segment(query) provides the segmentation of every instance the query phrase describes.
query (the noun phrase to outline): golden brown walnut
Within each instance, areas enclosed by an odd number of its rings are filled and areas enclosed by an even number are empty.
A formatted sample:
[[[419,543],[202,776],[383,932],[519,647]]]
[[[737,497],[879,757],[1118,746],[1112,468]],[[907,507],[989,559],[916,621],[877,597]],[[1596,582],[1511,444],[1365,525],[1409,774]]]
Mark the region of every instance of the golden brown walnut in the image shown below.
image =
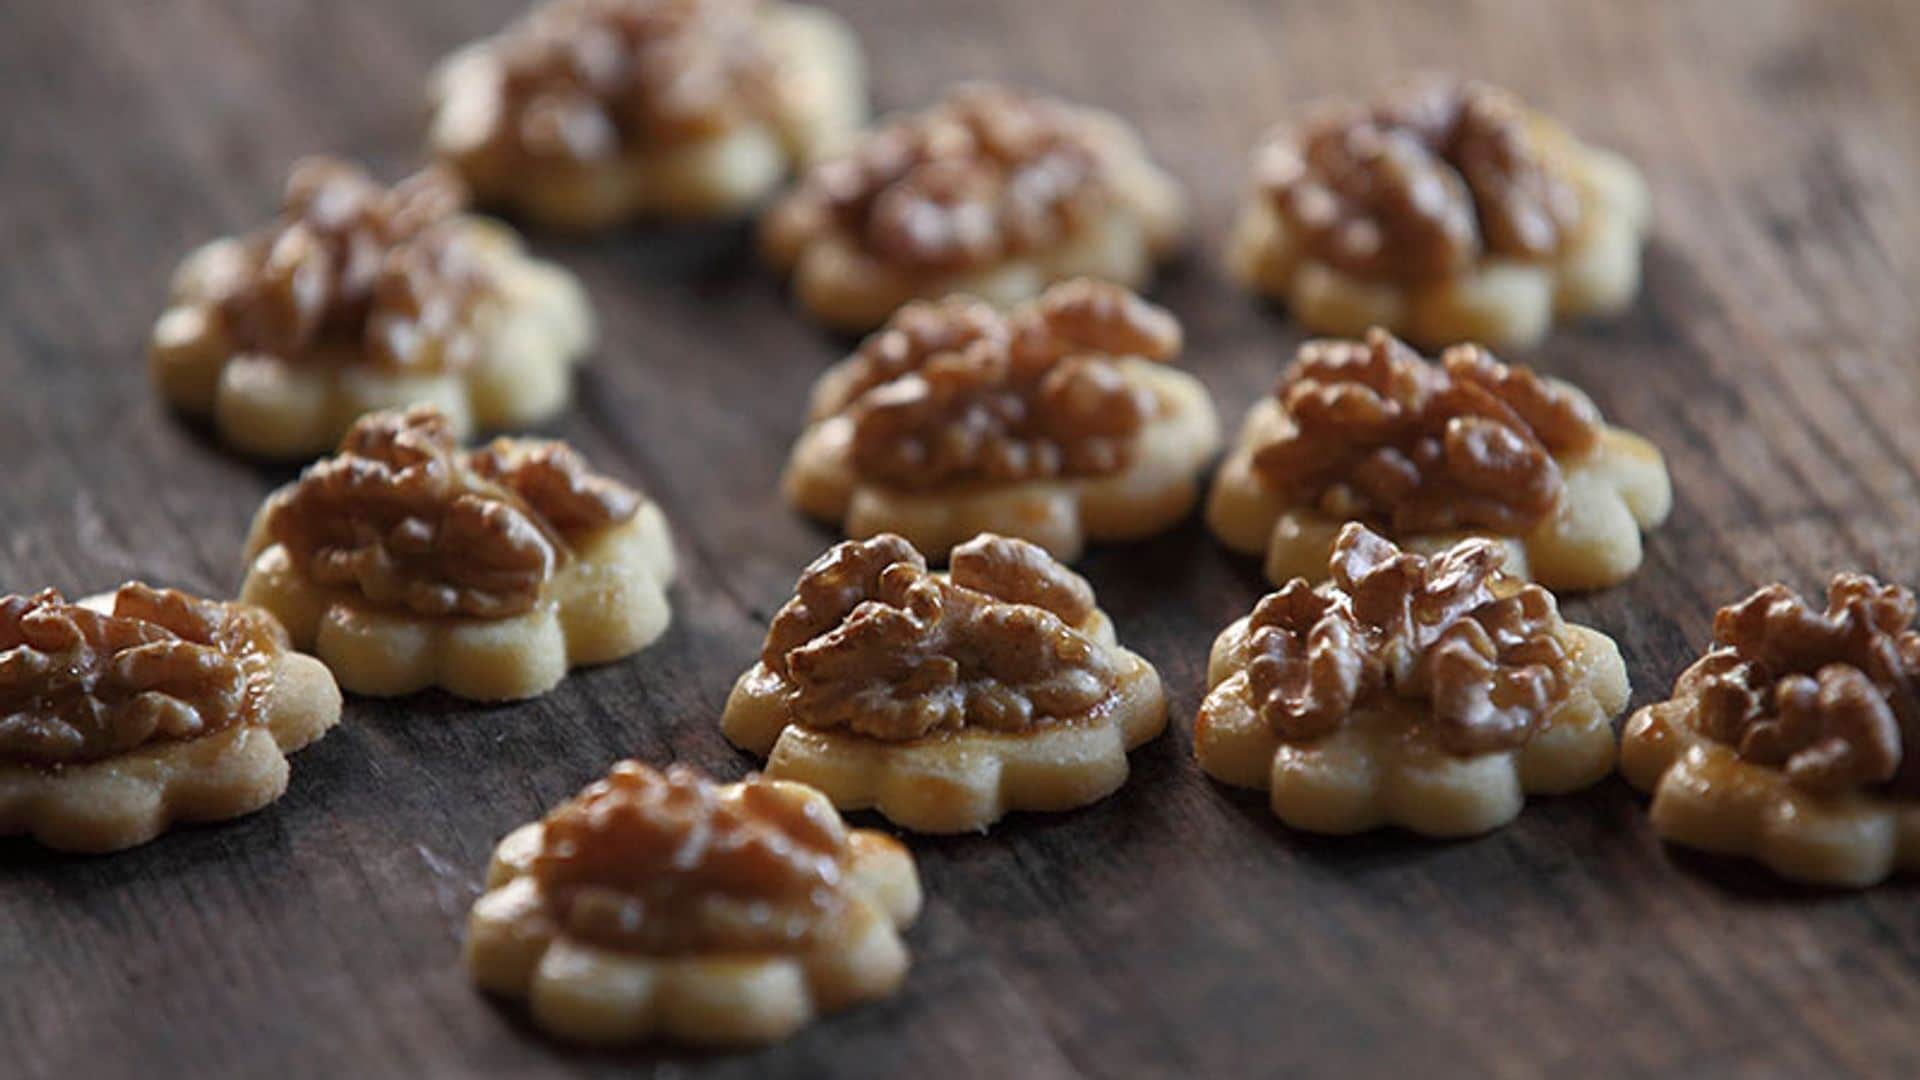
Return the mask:
[[[1115,361],[1122,356],[1165,361],[1178,353],[1182,337],[1173,316],[1115,284],[1082,279],[1062,283],[1006,317],[980,301],[958,299],[908,304],[856,351],[851,370],[824,400],[823,412],[844,414],[852,422],[851,461],[860,476],[899,490],[929,490],[969,483],[1006,483],[1033,479],[1108,475],[1127,466],[1135,437],[1159,407],[1153,395],[1128,378]]]
[[[1381,681],[1378,659],[1360,638],[1362,631],[1344,601],[1317,591],[1298,578],[1282,589],[1263,598],[1254,609],[1250,624],[1248,674],[1251,693],[1263,720],[1281,737],[1293,740],[1312,740],[1336,730],[1364,693],[1376,689]]]
[[[403,609],[429,616],[505,617],[532,609],[555,570],[571,555],[567,535],[632,517],[641,504],[638,494],[590,471],[569,450],[556,444],[501,441],[474,453],[462,453],[445,416],[429,406],[364,416],[344,437],[339,454],[308,467],[298,483],[275,495],[267,511],[265,528],[313,582],[353,590],[375,607]]]
[[[808,940],[838,907],[848,844],[844,826],[821,802],[800,797],[777,784],[755,778],[730,791],[681,765],[662,772],[632,760],[617,763],[608,775],[547,815],[531,871],[550,910],[570,937],[607,947],[656,955],[783,948]]]
[[[1734,747],[1743,759],[1781,769],[1795,786],[1822,796],[1878,787],[1907,799],[1920,795],[1920,766],[1903,749],[1920,734],[1920,632],[1912,628],[1916,602],[1911,591],[1857,574],[1839,574],[1829,584],[1826,611],[1818,611],[1785,585],[1771,585],[1716,613],[1714,634],[1719,644],[1682,677],[1682,690],[1697,695],[1701,732]]]
[[[1500,596],[1495,588],[1505,551],[1493,542],[1471,539],[1431,558],[1405,552],[1355,522],[1344,527],[1333,549],[1330,580],[1317,588],[1298,578],[1257,604],[1247,625],[1248,686],[1261,719],[1283,740],[1308,742],[1336,731],[1353,711],[1384,695],[1430,700],[1440,744],[1461,756],[1511,749],[1526,744],[1571,687],[1571,660],[1559,635],[1561,624],[1551,593],[1529,583]]]
[[[1531,583],[1514,595],[1485,603],[1444,631],[1431,647],[1427,661],[1429,689],[1444,744],[1453,752],[1468,754],[1504,749],[1523,744],[1568,690],[1572,659],[1556,631],[1560,619],[1550,593]]]
[[[955,549],[953,576],[932,575],[917,552],[901,538],[885,534],[870,540],[843,542],[809,567],[769,630],[763,661],[793,684],[787,699],[795,722],[815,729],[842,729],[884,740],[909,740],[969,726],[1014,733],[1087,711],[1109,695],[1117,675],[1098,645],[1068,618],[1092,614],[1090,587],[1031,543],[988,535]]]
[[[571,447],[558,441],[500,438],[466,456],[467,464],[476,474],[516,492],[545,521],[562,533],[599,528],[629,519],[640,509],[641,499],[635,491],[592,470]]]
[[[1036,545],[991,534],[983,534],[953,549],[948,563],[952,582],[1009,603],[1024,604],[1044,608],[1074,627],[1083,624],[1097,608],[1091,585],[1082,577],[1066,568]]]
[[[1582,210],[1578,193],[1539,146],[1528,111],[1507,92],[1476,82],[1429,81],[1400,89],[1372,106],[1344,105],[1323,109],[1297,134],[1276,136],[1263,147],[1257,175],[1262,188],[1314,258],[1357,276],[1417,281],[1450,276],[1487,254],[1529,260],[1551,258],[1578,226]]]
[[[480,151],[503,160],[579,164],[610,161],[636,148],[676,144],[724,132],[739,123],[769,114],[775,107],[775,61],[762,44],[758,0],[548,0],[501,36],[496,54],[503,71],[499,100],[492,103],[492,122]]]
[[[460,369],[473,361],[472,311],[492,290],[491,282],[456,225],[466,201],[465,187],[453,173],[434,166],[384,189],[355,166],[330,158],[309,158],[292,169],[280,220],[236,244],[208,274],[220,327],[238,355],[268,355],[293,364],[345,359],[393,370],[432,372]]]
[[[1080,113],[1059,102],[996,85],[969,84],[928,110],[892,121],[855,145],[850,151],[811,170],[781,210],[819,231],[836,231],[876,257],[909,273],[942,274],[986,266],[1052,246],[1107,204],[1111,197],[1103,164],[1102,137]]]
[[[1558,507],[1564,483],[1557,457],[1585,452],[1598,442],[1601,422],[1585,399],[1546,383],[1526,368],[1505,366],[1477,345],[1449,348],[1435,366],[1385,331],[1376,328],[1362,341],[1317,340],[1305,343],[1275,391],[1290,423],[1284,432],[1257,450],[1252,464],[1265,484],[1295,504],[1313,506],[1335,517],[1383,523],[1397,533],[1414,534],[1481,528],[1514,536],[1525,532]]]
[[[190,739],[253,721],[258,716],[274,658],[289,646],[283,629],[265,612],[133,583],[116,592],[111,614],[68,603],[55,590],[0,599],[0,760],[52,767],[99,761],[158,741]]]

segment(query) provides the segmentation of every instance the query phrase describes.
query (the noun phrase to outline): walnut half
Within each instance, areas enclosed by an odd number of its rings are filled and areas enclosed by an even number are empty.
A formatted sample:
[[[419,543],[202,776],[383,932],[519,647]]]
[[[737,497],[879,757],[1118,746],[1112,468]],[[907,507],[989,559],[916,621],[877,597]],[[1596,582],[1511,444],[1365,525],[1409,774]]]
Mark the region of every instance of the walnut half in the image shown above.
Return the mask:
[[[264,528],[316,584],[356,591],[368,604],[431,616],[505,617],[532,609],[555,570],[572,555],[569,537],[632,518],[643,502],[635,492],[590,471],[565,445],[502,439],[479,451],[462,452],[444,415],[424,406],[364,416],[346,435],[337,455],[307,468],[298,482],[275,494],[265,511]]]
[[[1534,261],[1552,257],[1579,226],[1583,210],[1577,191],[1535,135],[1536,120],[1511,94],[1481,83],[1431,80],[1407,85],[1370,106],[1343,104],[1322,108],[1298,133],[1276,133],[1260,150],[1257,175],[1260,186],[1312,255],[1328,264],[1361,277],[1422,281],[1460,273],[1487,254]]]
[[[1289,424],[1256,452],[1252,464],[1264,483],[1295,505],[1312,506],[1334,518],[1373,521],[1403,535],[1483,528],[1510,535],[1523,533],[1556,509],[1564,488],[1558,457],[1580,454],[1597,445],[1602,427],[1587,400],[1543,380],[1529,370],[1501,364],[1477,345],[1454,346],[1433,366],[1386,331],[1375,328],[1363,342],[1318,340],[1304,344],[1275,391]]]
[[[1829,584],[1826,609],[1820,612],[1784,585],[1771,585],[1716,613],[1714,635],[1720,644],[1684,674],[1679,689],[1697,696],[1701,733],[1733,746],[1744,760],[1781,769],[1793,785],[1820,796],[1881,788],[1901,798],[1920,797],[1920,763],[1904,753],[1906,743],[1920,737],[1920,632],[1912,627],[1917,602],[1910,591],[1857,574],[1839,574]]]
[[[482,115],[487,123],[470,133],[473,144],[461,150],[486,157],[490,169],[502,171],[534,165],[605,163],[640,149],[677,145],[725,131],[742,122],[766,118],[778,109],[775,57],[765,47],[758,0],[547,0],[493,41],[488,50],[500,73]]]
[[[808,235],[838,235],[890,265],[915,274],[945,274],[983,267],[1055,244],[1093,218],[1115,198],[1108,174],[1117,152],[1111,135],[1065,103],[994,84],[962,85],[932,107],[881,126],[847,152],[817,165],[774,212]]]
[[[530,869],[547,905],[570,936],[600,945],[656,955],[791,947],[808,939],[837,907],[849,843],[845,827],[823,802],[797,795],[790,786],[756,778],[724,788],[682,765],[659,771],[636,761],[625,761],[548,815]]]
[[[53,589],[28,597],[13,595],[0,600],[0,759],[53,768],[99,761],[159,741],[191,739],[257,720],[274,658],[289,647],[285,633],[272,617],[254,608],[199,599],[183,593],[130,583],[115,593],[110,614],[67,602]]]
[[[970,483],[1008,483],[1041,478],[1098,476],[1117,472],[1130,461],[1135,437],[1160,408],[1153,394],[1128,378],[1119,361],[1126,357],[1162,362],[1179,353],[1181,329],[1170,314],[1115,284],[1080,279],[1055,286],[1007,316],[978,301],[959,299],[909,304],[864,342],[848,366],[824,391],[815,418],[841,413],[852,423],[851,462],[861,476],[902,490],[932,490]]]
[[[986,534],[954,550],[952,576],[933,575],[918,552],[897,536],[840,544],[803,572],[794,597],[772,621],[762,662],[791,684],[786,695],[793,721],[810,728],[847,730],[879,739],[901,741],[969,727],[1016,733],[1089,711],[1110,693],[1118,675],[1103,649],[1080,628],[1094,612],[1090,587],[1033,544]]]
[[[1571,660],[1560,636],[1561,621],[1551,594],[1535,585],[1513,586],[1498,576],[1504,551],[1490,541],[1468,540],[1432,558],[1405,552],[1355,522],[1344,527],[1333,549],[1331,579],[1317,588],[1300,578],[1261,600],[1247,621],[1244,654],[1249,690],[1261,719],[1284,741],[1309,741],[1333,733],[1355,711],[1388,696],[1431,701],[1433,726],[1440,744],[1454,754],[1469,755],[1513,749],[1531,738],[1571,686]]]
[[[296,365],[343,359],[392,371],[431,373],[463,369],[475,358],[474,311],[496,287],[458,226],[467,197],[464,185],[453,173],[433,166],[384,189],[356,166],[330,158],[309,158],[293,167],[279,221],[231,246],[215,265],[202,269],[208,300],[234,355],[266,355]]]

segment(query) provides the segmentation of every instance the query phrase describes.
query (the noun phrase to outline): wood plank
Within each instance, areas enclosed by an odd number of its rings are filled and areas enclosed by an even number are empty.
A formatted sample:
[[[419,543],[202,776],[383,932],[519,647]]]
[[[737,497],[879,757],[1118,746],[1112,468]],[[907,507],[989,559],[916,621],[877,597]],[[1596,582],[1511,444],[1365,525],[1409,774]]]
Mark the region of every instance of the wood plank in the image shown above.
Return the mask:
[[[773,487],[810,378],[845,348],[803,324],[749,254],[746,230],[636,229],[592,240],[535,239],[588,281],[607,340],[557,431],[664,504],[687,564],[670,637],[637,659],[575,676],[548,698],[513,708],[476,708],[441,697],[350,704],[348,723],[297,758],[292,791],[269,812],[109,858],[76,859],[0,842],[0,1073],[33,1077],[192,1073],[568,1075],[690,1064],[712,1074],[1104,1075],[1311,1072],[1913,1073],[1920,1068],[1920,935],[1910,883],[1844,896],[1783,888],[1758,871],[1663,850],[1624,783],[1535,804],[1513,827],[1473,843],[1305,839],[1197,772],[1183,727],[1199,700],[1207,642],[1263,591],[1256,568],[1223,552],[1195,522],[1148,543],[1096,551],[1084,565],[1128,642],[1159,664],[1173,692],[1177,731],[1135,754],[1133,781],[1112,800],[1077,814],[1016,818],[987,836],[915,842],[930,895],[907,991],[758,1054],[719,1058],[567,1052],[471,991],[456,961],[460,930],[493,841],[629,754],[737,775],[752,765],[717,734],[716,711],[799,568],[832,538],[779,506]],[[1301,333],[1224,282],[1216,254],[1255,134],[1319,93],[1362,92],[1403,69],[1444,66],[1508,85],[1644,166],[1659,204],[1644,297],[1623,319],[1560,332],[1527,360],[1584,383],[1613,418],[1652,435],[1670,455],[1679,503],[1632,582],[1565,607],[1621,639],[1641,702],[1660,694],[1704,638],[1713,609],[1761,580],[1812,586],[1843,566],[1920,582],[1920,65],[1920,6],[1898,0],[1640,0],[1561,6],[1515,0],[1175,5],[1142,0],[836,1],[867,38],[883,106],[912,106],[957,77],[1007,77],[1105,104],[1131,117],[1195,195],[1201,241],[1156,291],[1187,322],[1190,364],[1234,419],[1267,388]],[[0,588],[90,590],[133,576],[218,593],[236,586],[247,519],[285,473],[236,463],[164,412],[147,387],[140,349],[174,261],[197,241],[262,219],[293,157],[333,149],[395,176],[417,155],[420,81],[435,56],[506,21],[516,1],[287,4],[272,0],[79,1],[9,11],[0,68]]]

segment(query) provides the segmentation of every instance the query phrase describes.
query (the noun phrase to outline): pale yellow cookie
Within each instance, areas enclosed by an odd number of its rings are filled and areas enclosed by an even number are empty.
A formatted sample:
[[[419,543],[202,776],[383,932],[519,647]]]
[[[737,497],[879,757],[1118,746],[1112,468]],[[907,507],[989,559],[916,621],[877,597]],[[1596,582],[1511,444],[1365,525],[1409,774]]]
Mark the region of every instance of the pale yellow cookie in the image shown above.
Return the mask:
[[[54,591],[0,598],[0,835],[29,834],[48,847],[81,852],[110,852],[146,843],[177,822],[212,822],[243,816],[276,801],[288,786],[288,755],[318,739],[340,719],[341,696],[324,665],[292,650],[284,629],[261,609],[131,583],[114,592],[69,605]]]
[[[1635,787],[1653,794],[1651,820],[1663,839],[1693,848],[1757,859],[1784,877],[1827,885],[1865,888],[1899,872],[1920,870],[1920,635],[1913,627],[1915,599],[1911,591],[1856,574],[1838,574],[1829,585],[1825,612],[1816,610],[1784,585],[1771,585],[1716,613],[1713,648],[1679,677],[1670,699],[1641,709],[1627,724],[1621,739],[1620,771]]]
[[[1202,769],[1224,783],[1268,791],[1275,814],[1294,829],[1348,835],[1392,824],[1430,836],[1469,836],[1496,829],[1517,817],[1528,794],[1565,794],[1604,779],[1615,763],[1611,718],[1624,710],[1630,692],[1624,665],[1614,641],[1597,631],[1563,621],[1551,592],[1500,573],[1505,551],[1490,540],[1467,540],[1431,558],[1403,551],[1356,523],[1339,532],[1322,585],[1297,577],[1227,628],[1212,646],[1208,691],[1195,721],[1195,752]]]
[[[440,64],[430,82],[429,152],[463,174],[485,204],[503,206],[549,225],[583,230],[607,226],[638,217],[706,218],[744,214],[771,194],[794,170],[848,140],[867,120],[864,60],[855,34],[842,19],[818,7],[761,0],[547,0],[498,36],[463,47]]]
[[[1005,315],[979,300],[960,298],[908,304],[846,360],[824,372],[814,386],[809,422],[792,451],[781,485],[789,503],[858,537],[897,532],[934,560],[979,533],[992,532],[1033,541],[1063,561],[1078,558],[1087,541],[1129,541],[1162,532],[1186,517],[1199,497],[1199,475],[1219,448],[1219,423],[1211,398],[1199,380],[1166,364],[1180,351],[1182,332],[1172,315],[1115,284],[1080,279],[1055,286]]]
[[[170,404],[185,414],[210,419],[223,443],[266,459],[311,457],[330,448],[359,416],[382,409],[427,403],[439,407],[460,437],[478,430],[535,425],[555,417],[570,400],[573,367],[591,346],[595,332],[585,292],[571,273],[523,252],[518,237],[503,225],[462,213],[465,191],[453,175],[433,168],[383,190],[355,167],[329,159],[307,159],[294,167],[280,220],[257,233],[215,240],[187,256],[174,275],[168,308],[152,330],[149,353],[151,376]]]
[[[1010,811],[1061,811],[1088,805],[1118,790],[1128,775],[1127,753],[1165,730],[1167,701],[1157,671],[1142,658],[1122,647],[1085,581],[1027,542],[986,534],[953,550],[950,576],[930,573],[922,555],[898,535],[838,544],[807,568],[769,629],[761,659],[736,682],[722,718],[722,732],[735,744],[767,759],[767,774],[817,786],[842,809],[873,808],[902,827],[929,834],[983,830]]]
[[[1432,365],[1377,327],[1362,341],[1307,341],[1273,393],[1256,402],[1212,483],[1206,518],[1221,542],[1238,551],[1264,554],[1267,576],[1276,583],[1324,576],[1333,539],[1348,520],[1363,521],[1411,551],[1432,553],[1470,535],[1498,540],[1508,548],[1507,572],[1561,591],[1601,588],[1627,579],[1642,563],[1642,531],[1661,524],[1671,510],[1671,484],[1661,452],[1641,436],[1605,423],[1589,398],[1573,385],[1498,362],[1477,345],[1454,346]]]
[[[543,819],[509,833],[494,853],[485,893],[471,909],[464,958],[473,980],[486,991],[526,1000],[535,1024],[567,1041],[607,1045],[656,1041],[733,1047],[778,1041],[829,1012],[894,993],[906,975],[910,959],[898,933],[921,909],[921,891],[913,860],[905,848],[880,832],[847,828],[825,796],[801,784],[757,777],[723,787],[680,765],[663,772],[627,760]]]
[[[1230,234],[1225,260],[1234,278],[1288,305],[1302,324],[1318,333],[1351,337],[1378,325],[1430,349],[1470,340],[1503,349],[1538,343],[1556,320],[1620,311],[1639,289],[1642,249],[1651,218],[1645,182],[1625,158],[1583,144],[1503,91],[1475,82],[1424,81],[1397,90],[1369,107],[1343,103],[1321,106],[1300,128],[1276,130],[1257,148],[1249,193]]]
[[[828,326],[850,331],[872,330],[907,301],[964,293],[1004,307],[1032,298],[1052,283],[1086,275],[1141,289],[1185,236],[1186,200],[1176,180],[1152,162],[1134,129],[1113,114],[987,83],[963,84],[921,112],[890,117],[843,152],[814,165],[770,210],[762,224],[762,248],[770,265],[791,276],[800,306]]]
[[[674,555],[664,516],[645,496],[594,472],[564,443],[503,438],[477,450],[460,451],[448,419],[428,407],[366,416],[347,434],[337,455],[317,463],[266,500],[252,526],[242,598],[276,613],[299,646],[312,649],[349,691],[376,696],[397,696],[436,686],[471,700],[505,700],[536,696],[556,686],[572,666],[610,662],[640,651],[664,633],[671,618],[665,591],[674,574]]]

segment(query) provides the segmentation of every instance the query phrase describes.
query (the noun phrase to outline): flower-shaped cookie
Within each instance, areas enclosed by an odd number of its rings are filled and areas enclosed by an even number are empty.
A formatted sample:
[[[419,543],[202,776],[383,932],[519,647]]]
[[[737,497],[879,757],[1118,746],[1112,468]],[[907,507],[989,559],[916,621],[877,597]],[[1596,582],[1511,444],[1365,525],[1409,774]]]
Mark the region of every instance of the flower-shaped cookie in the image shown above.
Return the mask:
[[[898,932],[918,914],[922,895],[912,857],[899,843],[878,832],[847,828],[825,796],[801,784],[758,778],[723,786],[679,765],[662,773],[636,761],[625,761],[543,819],[508,834],[495,851],[485,893],[472,908],[465,946],[466,967],[482,989],[527,1000],[534,1022],[561,1038],[585,1043],[624,1044],[656,1039],[703,1045],[754,1045],[784,1038],[826,1012],[892,994],[905,976],[910,960]]]
[[[1715,646],[1678,678],[1671,698],[1636,712],[1622,733],[1620,771],[1636,788],[1653,793],[1651,820],[1662,838],[1697,849],[1756,858],[1785,877],[1824,884],[1864,888],[1896,872],[1920,870],[1920,632],[1914,628],[1914,593],[1858,574],[1838,574],[1829,584],[1826,609],[1820,612],[1784,585],[1771,585],[1716,613]]]
[[[592,317],[584,292],[567,271],[523,253],[516,235],[501,225],[461,213],[466,191],[452,174],[432,168],[384,190],[354,166],[328,159],[308,159],[294,168],[279,221],[252,234],[215,240],[187,256],[174,275],[169,306],[153,328],[149,355],[153,379],[170,403],[185,414],[210,418],[221,439],[245,453],[274,458],[309,457],[326,451],[361,414],[427,402],[441,408],[457,432],[537,424],[558,414],[570,397],[572,367],[592,343]]]
[[[807,568],[769,629],[760,660],[735,685],[722,718],[722,730],[735,745],[768,758],[767,774],[813,784],[843,809],[872,807],[905,828],[934,834],[983,829],[1012,810],[1061,811],[1090,804],[1118,790],[1128,775],[1127,752],[1164,731],[1167,701],[1157,671],[1143,659],[1120,646],[1088,583],[1027,542],[985,534],[953,550],[950,576],[930,573],[921,554],[897,535],[840,543]]]
[[[1298,577],[1226,629],[1213,644],[1208,692],[1195,721],[1195,753],[1204,771],[1224,783],[1268,790],[1274,813],[1293,828],[1343,835],[1392,824],[1433,836],[1472,836],[1498,827],[1518,816],[1527,794],[1564,793],[1592,785],[1612,770],[1615,746],[1610,719],[1624,709],[1630,694],[1624,664],[1611,638],[1561,619],[1552,593],[1498,573],[1505,551],[1490,540],[1466,540],[1433,557],[1407,553],[1355,522],[1342,529],[1329,562],[1330,579],[1317,587]]]
[[[852,331],[872,330],[907,300],[967,293],[1004,307],[1034,297],[1050,283],[1085,275],[1140,288],[1185,234],[1184,194],[1172,178],[1151,162],[1133,129],[1112,114],[998,86],[967,83],[924,111],[890,119],[838,156],[819,162],[770,211],[762,226],[762,247],[772,265],[793,276],[796,297],[811,314],[829,326]]]
[[[593,471],[563,442],[501,438],[477,450],[461,451],[446,417],[429,407],[368,415],[347,434],[336,456],[320,461],[267,499],[253,525],[242,597],[277,614],[301,648],[311,647],[350,692],[395,696],[437,685],[462,698],[497,701],[535,696],[557,685],[571,666],[609,662],[638,652],[665,632],[670,616],[665,590],[675,570],[665,517],[646,497]]]
[[[68,604],[56,591],[0,597],[0,835],[30,834],[48,846],[70,851],[109,852],[145,843],[176,822],[217,822],[250,813],[276,801],[288,786],[288,755],[319,739],[340,718],[340,693],[323,664],[291,650],[287,635],[273,617],[260,609],[129,583],[115,593]]]
[[[788,501],[811,515],[843,525],[852,537],[899,532],[937,561],[956,545],[984,531],[1019,536],[1071,562],[1088,540],[1126,540],[1161,532],[1187,515],[1197,498],[1199,474],[1219,446],[1219,424],[1210,396],[1198,380],[1163,363],[1179,352],[1182,334],[1175,318],[1119,285],[1081,279],[1057,285],[1005,316],[982,301],[963,298],[909,303],[848,359],[824,373],[814,387],[810,421],[793,450],[782,484]]]
[[[1649,210],[1645,184],[1631,163],[1614,154],[1590,147],[1501,90],[1476,82],[1425,80],[1403,86],[1373,104],[1339,103],[1322,106],[1297,130],[1276,130],[1256,150],[1251,189],[1227,248],[1229,268],[1243,283],[1285,302],[1307,328],[1323,334],[1353,335],[1378,324],[1431,349],[1466,340],[1513,348],[1542,340],[1554,319],[1621,310],[1637,292]]]
[[[431,80],[430,152],[462,173],[483,202],[505,206],[552,225],[585,229],[643,216],[708,217],[742,213],[769,195],[792,171],[852,136],[867,118],[864,66],[857,38],[841,19],[819,8],[765,0],[548,0],[500,35],[462,48],[442,63]]]
[[[1265,553],[1267,575],[1275,582],[1324,576],[1328,549],[1343,523],[1361,520],[1410,550],[1433,552],[1467,535],[1499,539],[1508,546],[1507,572],[1561,591],[1605,587],[1626,579],[1642,562],[1641,531],[1663,522],[1671,507],[1671,483],[1660,452],[1637,434],[1604,423],[1590,399],[1572,385],[1500,363],[1477,345],[1454,346],[1432,365],[1381,329],[1358,341],[1308,341],[1271,395],[1256,403],[1214,481],[1207,518],[1220,540],[1237,551]]]

